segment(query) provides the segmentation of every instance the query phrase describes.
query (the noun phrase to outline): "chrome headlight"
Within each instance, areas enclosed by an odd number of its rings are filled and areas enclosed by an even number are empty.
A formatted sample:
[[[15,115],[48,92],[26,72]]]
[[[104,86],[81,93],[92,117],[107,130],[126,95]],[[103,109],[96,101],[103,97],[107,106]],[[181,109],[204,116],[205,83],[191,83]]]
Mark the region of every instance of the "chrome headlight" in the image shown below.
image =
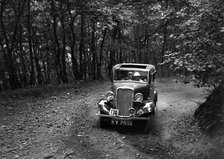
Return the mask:
[[[134,101],[137,102],[142,102],[143,100],[143,95],[141,93],[137,93],[134,97]]]
[[[135,109],[133,108],[131,108],[128,110],[130,115],[134,115],[135,111]]]
[[[105,96],[108,101],[110,101],[114,99],[115,95],[112,91],[108,91]]]

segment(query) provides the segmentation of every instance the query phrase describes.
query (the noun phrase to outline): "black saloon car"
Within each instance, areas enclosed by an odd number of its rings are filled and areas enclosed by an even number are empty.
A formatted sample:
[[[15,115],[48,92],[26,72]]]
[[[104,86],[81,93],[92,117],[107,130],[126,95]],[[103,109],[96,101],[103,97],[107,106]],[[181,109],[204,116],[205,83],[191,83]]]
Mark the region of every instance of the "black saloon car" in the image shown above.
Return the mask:
[[[108,124],[115,125],[120,125],[131,126],[133,125],[133,121],[138,120],[150,120],[151,116],[155,115],[156,104],[157,100],[157,91],[154,90],[154,82],[155,78],[156,70],[154,66],[150,64],[123,63],[122,64],[118,64],[113,67],[113,79],[111,89],[106,93],[104,98],[100,99],[98,104],[99,108],[99,113],[97,114],[100,118],[100,126],[103,127],[108,126]]]

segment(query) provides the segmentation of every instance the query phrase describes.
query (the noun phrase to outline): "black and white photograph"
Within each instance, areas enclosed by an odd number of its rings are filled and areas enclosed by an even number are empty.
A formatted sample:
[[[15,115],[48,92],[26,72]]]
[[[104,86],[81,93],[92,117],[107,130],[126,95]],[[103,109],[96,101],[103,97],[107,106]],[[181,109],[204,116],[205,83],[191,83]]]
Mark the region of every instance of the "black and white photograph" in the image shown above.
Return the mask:
[[[224,0],[219,0],[0,0],[0,159],[224,159]]]

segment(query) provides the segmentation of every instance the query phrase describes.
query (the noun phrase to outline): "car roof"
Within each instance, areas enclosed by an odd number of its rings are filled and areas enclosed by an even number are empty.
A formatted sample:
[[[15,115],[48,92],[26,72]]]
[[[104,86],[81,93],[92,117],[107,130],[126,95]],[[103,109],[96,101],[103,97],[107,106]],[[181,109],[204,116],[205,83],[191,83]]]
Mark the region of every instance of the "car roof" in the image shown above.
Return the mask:
[[[155,66],[151,64],[147,64],[133,63],[119,63],[121,64],[116,64],[113,68],[113,70],[117,70],[117,69],[122,70],[126,70],[141,71],[149,71],[151,73],[155,73],[156,71]]]

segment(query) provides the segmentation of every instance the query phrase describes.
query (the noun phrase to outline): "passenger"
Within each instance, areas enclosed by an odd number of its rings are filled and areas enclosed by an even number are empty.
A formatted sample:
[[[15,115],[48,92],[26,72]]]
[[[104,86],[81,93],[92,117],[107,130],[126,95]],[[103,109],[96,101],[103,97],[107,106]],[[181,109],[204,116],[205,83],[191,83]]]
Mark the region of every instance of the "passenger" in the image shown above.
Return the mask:
[[[139,77],[141,76],[139,72],[135,72],[133,76],[134,76],[134,80],[143,82],[143,80]]]

